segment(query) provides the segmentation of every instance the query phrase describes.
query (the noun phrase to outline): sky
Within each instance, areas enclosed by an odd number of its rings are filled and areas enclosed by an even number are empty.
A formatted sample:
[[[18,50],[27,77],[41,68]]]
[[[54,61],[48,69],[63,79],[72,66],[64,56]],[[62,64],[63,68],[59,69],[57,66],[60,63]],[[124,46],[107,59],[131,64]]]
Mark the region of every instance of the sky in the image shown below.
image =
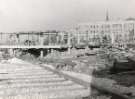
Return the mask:
[[[107,18],[105,17],[108,11],[109,19],[113,21],[118,19],[119,18],[120,20],[124,20],[129,17],[131,17],[135,18],[135,0],[0,0],[0,32],[11,32],[30,31],[35,31],[54,30],[67,30],[74,29],[77,27],[77,23],[82,22],[92,22],[103,21]]]

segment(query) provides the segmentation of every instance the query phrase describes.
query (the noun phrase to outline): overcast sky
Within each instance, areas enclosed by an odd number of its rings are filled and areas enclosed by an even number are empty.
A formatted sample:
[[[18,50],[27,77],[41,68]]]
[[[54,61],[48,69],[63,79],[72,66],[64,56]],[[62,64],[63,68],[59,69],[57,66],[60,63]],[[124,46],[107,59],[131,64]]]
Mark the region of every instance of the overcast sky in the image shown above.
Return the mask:
[[[127,19],[125,18],[131,17],[135,18],[135,0],[0,0],[0,12],[1,10],[0,17],[0,32],[11,32],[26,31],[53,30],[53,29],[62,30],[74,29],[77,25],[78,22],[99,21],[104,21],[106,17],[106,13],[108,12],[110,21],[111,20],[117,20],[119,16],[121,20]]]

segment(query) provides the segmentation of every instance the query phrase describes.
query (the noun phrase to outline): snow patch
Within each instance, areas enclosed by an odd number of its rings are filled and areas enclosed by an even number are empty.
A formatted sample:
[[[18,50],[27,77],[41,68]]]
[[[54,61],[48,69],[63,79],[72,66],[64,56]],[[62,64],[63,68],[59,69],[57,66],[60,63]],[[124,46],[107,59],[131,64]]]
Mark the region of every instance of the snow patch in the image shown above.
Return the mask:
[[[22,64],[28,64],[28,63],[20,59],[16,58],[13,58],[8,60],[9,63]]]

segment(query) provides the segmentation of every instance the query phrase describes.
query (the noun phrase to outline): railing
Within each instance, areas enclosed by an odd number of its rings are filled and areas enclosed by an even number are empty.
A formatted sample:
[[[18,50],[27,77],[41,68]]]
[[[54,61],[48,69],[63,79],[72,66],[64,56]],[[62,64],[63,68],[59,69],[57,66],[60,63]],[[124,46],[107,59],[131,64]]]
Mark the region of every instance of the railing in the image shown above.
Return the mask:
[[[67,43],[63,44],[65,43],[49,43],[51,44],[48,43],[40,44],[40,42],[34,43],[26,43],[22,42],[20,43],[5,43],[1,44],[0,42],[0,46],[5,46],[3,45],[8,46],[33,46],[46,45],[67,45]]]

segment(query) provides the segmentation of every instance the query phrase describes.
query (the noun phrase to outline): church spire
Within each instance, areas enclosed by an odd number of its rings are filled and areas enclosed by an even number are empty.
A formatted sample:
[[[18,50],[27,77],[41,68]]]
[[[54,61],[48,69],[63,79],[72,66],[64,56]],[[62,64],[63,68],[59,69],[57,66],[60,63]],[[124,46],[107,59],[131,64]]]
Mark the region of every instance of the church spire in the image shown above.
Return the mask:
[[[108,13],[107,11],[106,20],[107,21],[109,21]]]

